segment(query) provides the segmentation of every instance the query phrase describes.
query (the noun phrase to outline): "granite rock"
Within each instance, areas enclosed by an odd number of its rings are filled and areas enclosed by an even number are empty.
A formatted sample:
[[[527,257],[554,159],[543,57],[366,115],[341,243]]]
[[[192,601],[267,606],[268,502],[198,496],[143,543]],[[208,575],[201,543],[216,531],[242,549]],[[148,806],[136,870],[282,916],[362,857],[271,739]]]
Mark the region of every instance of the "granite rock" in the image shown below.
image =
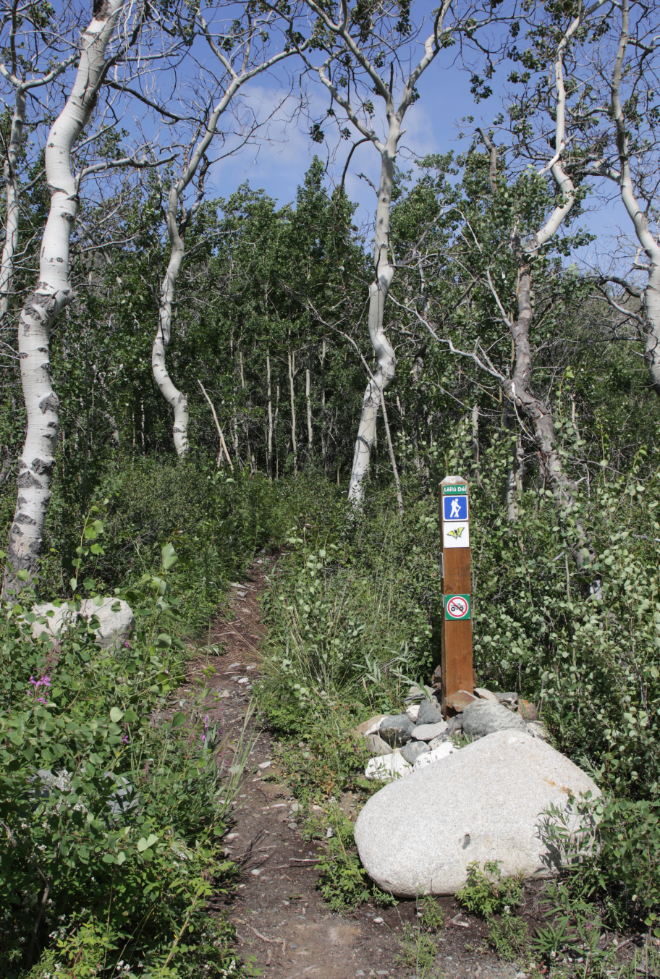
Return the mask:
[[[551,746],[523,731],[503,730],[483,738],[433,763],[430,751],[419,758],[411,775],[384,787],[367,801],[355,824],[355,838],[361,861],[371,877],[382,890],[410,899],[424,893],[452,895],[466,882],[468,864],[497,860],[504,875],[523,874],[526,878],[553,875],[560,865],[560,853],[544,840],[544,815],[552,805],[564,813],[569,833],[579,830],[581,824],[575,801],[588,792],[600,796],[598,788],[589,776]],[[372,759],[370,765],[400,758],[398,765],[407,763],[396,753],[383,759]]]

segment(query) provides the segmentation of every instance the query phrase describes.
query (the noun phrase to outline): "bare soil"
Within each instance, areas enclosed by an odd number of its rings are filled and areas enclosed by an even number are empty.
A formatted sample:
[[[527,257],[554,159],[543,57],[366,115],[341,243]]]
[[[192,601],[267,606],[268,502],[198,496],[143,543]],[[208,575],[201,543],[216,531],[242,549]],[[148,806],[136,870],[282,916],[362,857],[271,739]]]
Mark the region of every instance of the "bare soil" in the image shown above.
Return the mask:
[[[273,741],[257,716],[250,720],[254,746],[233,815],[233,824],[225,839],[226,855],[238,864],[242,875],[235,894],[224,902],[226,911],[235,925],[242,961],[252,963],[267,979],[347,979],[378,976],[406,979],[415,975],[414,967],[397,964],[404,927],[417,921],[415,901],[402,901],[394,908],[380,909],[365,903],[350,917],[330,912],[317,891],[316,857],[324,851],[324,844],[304,842],[295,819],[294,800],[273,758]],[[259,674],[259,644],[264,634],[258,598],[267,586],[266,575],[272,569],[269,558],[254,563],[247,581],[232,590],[233,617],[220,617],[211,628],[210,642],[221,644],[226,651],[220,658],[200,656],[191,662],[189,680],[201,679],[211,691],[208,708],[216,713],[230,742],[239,737],[251,696],[250,687]],[[443,935],[437,939],[440,951],[437,963],[443,975],[458,979],[523,979],[516,967],[502,962],[484,948],[485,926],[481,921],[462,914],[452,898],[441,899],[448,924]],[[202,673],[210,664],[218,671],[213,676]]]

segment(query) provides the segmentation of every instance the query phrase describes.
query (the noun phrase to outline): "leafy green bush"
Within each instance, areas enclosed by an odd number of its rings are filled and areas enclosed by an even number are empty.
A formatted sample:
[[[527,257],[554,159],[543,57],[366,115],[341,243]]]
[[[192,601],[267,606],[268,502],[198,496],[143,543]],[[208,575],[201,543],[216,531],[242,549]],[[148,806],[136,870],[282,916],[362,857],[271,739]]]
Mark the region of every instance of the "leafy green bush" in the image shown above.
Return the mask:
[[[198,975],[203,960],[219,975],[234,961],[228,946],[232,929],[210,923],[204,907],[209,894],[231,888],[235,867],[223,859],[219,846],[240,775],[228,773],[222,759],[221,709],[193,724],[185,713],[166,711],[167,697],[183,680],[183,645],[174,633],[178,623],[168,582],[176,559],[170,546],[163,551],[164,564],[157,575],[145,574],[134,588],[120,595],[129,599],[137,618],[136,634],[115,649],[99,649],[94,640],[95,617],[87,623],[81,618],[58,640],[31,638],[35,615],[20,605],[7,609],[0,623],[0,822],[0,966],[6,979],[22,976],[29,967],[49,962],[59,974],[111,976],[140,968],[140,975],[188,977]],[[240,748],[234,766],[246,757]]]
[[[125,587],[128,582],[157,569],[162,544],[173,542],[180,559],[172,574],[172,583],[180,597],[180,611],[189,627],[199,630],[215,611],[231,580],[239,576],[258,550],[278,549],[292,520],[287,508],[294,505],[296,498],[261,475],[238,472],[231,478],[202,459],[187,461],[118,455],[101,469],[95,488],[82,498],[75,482],[56,482],[47,520],[45,557],[41,569],[41,586],[43,594],[69,596],[69,579],[76,576],[75,563],[80,542],[80,529],[84,524],[93,505],[104,526],[103,549],[88,560],[85,573],[107,587]]]
[[[496,914],[508,914],[522,903],[522,875],[501,876],[499,861],[486,862],[482,870],[477,861],[468,864],[466,884],[456,894],[457,899],[468,912],[488,920]]]
[[[544,829],[549,845],[556,848],[565,870],[560,883],[550,883],[547,888],[548,897],[553,907],[590,908],[592,917],[597,913],[610,926],[621,930],[632,922],[651,928],[660,937],[660,820],[660,801],[598,798],[585,800],[575,805],[581,815],[584,829],[576,832],[569,826],[565,813],[555,809],[551,810]]]

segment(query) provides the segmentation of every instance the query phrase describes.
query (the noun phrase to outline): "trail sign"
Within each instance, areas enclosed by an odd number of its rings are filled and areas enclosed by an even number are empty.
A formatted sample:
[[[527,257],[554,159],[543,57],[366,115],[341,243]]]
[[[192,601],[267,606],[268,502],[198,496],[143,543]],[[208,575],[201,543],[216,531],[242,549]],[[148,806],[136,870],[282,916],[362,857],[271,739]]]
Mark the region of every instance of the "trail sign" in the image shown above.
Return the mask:
[[[473,691],[472,636],[471,609],[471,571],[469,489],[467,481],[455,476],[447,476],[440,484],[440,507],[444,613],[442,617],[442,702],[443,714],[447,712],[447,699],[460,690]]]

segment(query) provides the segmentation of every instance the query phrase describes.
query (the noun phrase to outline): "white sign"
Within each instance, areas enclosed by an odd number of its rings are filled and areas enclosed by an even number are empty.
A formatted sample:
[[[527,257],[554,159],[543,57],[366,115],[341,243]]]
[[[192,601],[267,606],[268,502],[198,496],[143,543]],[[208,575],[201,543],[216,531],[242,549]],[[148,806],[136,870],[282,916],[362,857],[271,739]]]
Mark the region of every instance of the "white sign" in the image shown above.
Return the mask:
[[[448,522],[443,522],[443,546],[445,549],[449,548],[466,547],[470,547],[469,530],[469,523],[465,522],[460,523]]]

